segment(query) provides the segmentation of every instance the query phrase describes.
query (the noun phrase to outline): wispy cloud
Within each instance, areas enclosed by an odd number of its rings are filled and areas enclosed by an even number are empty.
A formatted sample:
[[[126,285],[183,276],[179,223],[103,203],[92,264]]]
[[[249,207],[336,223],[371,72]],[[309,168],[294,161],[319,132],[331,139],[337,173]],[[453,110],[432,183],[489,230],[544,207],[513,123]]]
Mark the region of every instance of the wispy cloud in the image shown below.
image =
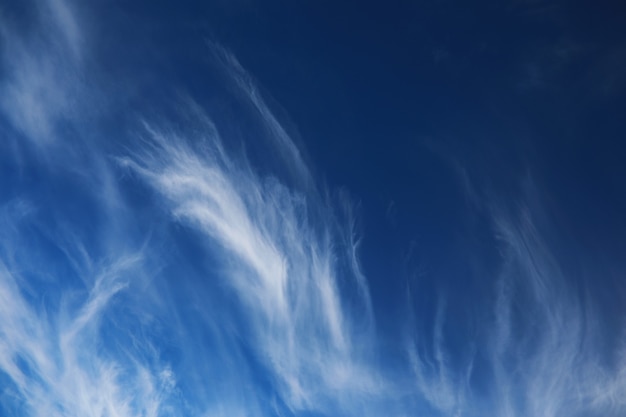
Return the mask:
[[[512,415],[540,415],[553,416],[588,412],[593,414],[617,415],[626,405],[612,395],[598,395],[601,391],[612,392],[622,381],[624,363],[619,360],[612,366],[607,366],[603,359],[607,357],[603,349],[603,328],[597,321],[599,314],[594,303],[573,290],[581,284],[566,276],[557,259],[536,226],[537,218],[544,215],[537,207],[536,200],[522,206],[515,220],[501,213],[494,214],[495,227],[503,245],[505,265],[499,286],[506,289],[498,294],[495,313],[500,320],[494,344],[501,347],[494,351],[492,358],[495,368],[510,370],[496,374],[496,386],[509,387],[502,397],[506,409],[517,402],[517,410]],[[520,311],[519,304],[526,306]]]
[[[185,117],[194,127],[173,129],[177,122],[144,123],[144,133],[129,132],[122,141],[124,152],[110,159],[96,143],[85,144],[80,155],[59,150],[72,147],[69,139],[58,135],[60,126],[75,127],[84,121],[80,101],[89,94],[81,80],[84,39],[74,9],[63,1],[46,2],[35,18],[41,30],[26,34],[8,26],[3,35],[5,80],[2,113],[11,127],[28,141],[16,144],[24,149],[28,142],[45,151],[22,165],[20,170],[44,170],[50,186],[70,176],[71,195],[60,198],[46,194],[29,199],[29,192],[5,204],[2,264],[1,368],[7,378],[1,404],[10,413],[53,415],[159,416],[185,412],[197,415],[260,415],[270,410],[276,413],[308,411],[372,414],[387,388],[381,373],[369,361],[375,356],[373,315],[367,282],[360,268],[354,217],[345,194],[333,199],[317,189],[297,147],[265,103],[250,77],[231,54],[213,45],[213,53],[268,130],[268,136],[301,190],[292,190],[277,177],[261,177],[242,155],[229,154],[209,116],[191,100],[181,104]],[[202,243],[203,251],[218,263],[207,270],[185,269],[186,253],[159,259],[164,247],[175,245],[170,232],[162,231],[159,239],[150,238],[156,218],[184,225],[188,233]],[[143,187],[137,180],[151,187],[154,207],[147,219],[138,217],[136,204],[127,200],[128,188]],[[198,294],[225,286],[238,302],[219,308],[204,304]],[[268,380],[266,405],[261,406],[258,391],[259,378]],[[89,209],[74,219],[65,209],[73,203]],[[170,336],[176,334],[178,355],[167,354]],[[51,166],[36,166],[48,153],[58,155]],[[357,295],[349,305],[342,298],[355,290]],[[252,367],[260,366],[262,377]]]
[[[174,218],[196,231],[210,248],[217,242],[222,252],[221,278],[232,287],[240,303],[253,338],[257,357],[274,376],[282,394],[291,409],[324,409],[329,405],[342,405],[346,398],[374,396],[380,387],[361,352],[354,347],[371,335],[357,332],[351,321],[358,312],[346,310],[338,287],[340,263],[347,262],[348,270],[358,271],[351,284],[368,297],[364,279],[360,273],[355,256],[356,246],[351,235],[342,240],[337,238],[332,223],[312,223],[309,213],[319,210],[328,212],[329,207],[315,207],[324,203],[290,190],[273,178],[259,178],[243,160],[236,161],[226,155],[214,127],[210,125],[203,130],[204,136],[193,139],[194,146],[190,146],[188,139],[173,131],[160,131],[148,126],[150,148],[120,161],[142,177],[165,199]],[[342,259],[346,251],[336,246],[343,241],[349,244],[349,259]]]
[[[466,398],[470,390],[469,381],[472,372],[473,362],[473,354],[465,364],[464,372],[455,368],[451,363],[446,347],[447,343],[443,334],[446,304],[442,299],[438,304],[434,326],[434,333],[432,337],[432,355],[420,354],[420,350],[413,345],[421,342],[413,340],[408,349],[408,358],[414,374],[419,394],[436,410],[446,415],[455,416],[465,415],[469,408]]]
[[[404,339],[393,340],[392,332],[379,332],[370,283],[358,257],[360,241],[354,206],[347,193],[328,191],[317,182],[300,149],[268,105],[256,84],[232,54],[213,43],[205,52],[221,67],[241,98],[266,129],[269,152],[278,155],[290,178],[260,169],[233,145],[209,112],[183,93],[167,105],[178,113],[146,113],[122,100],[109,99],[128,113],[133,129],[117,126],[116,137],[76,145],[68,132],[99,130],[88,114],[86,97],[97,96],[82,79],[86,55],[98,53],[86,47],[86,37],[76,7],[60,0],[51,0],[34,7],[33,31],[22,31],[13,24],[2,25],[1,127],[8,135],[0,150],[21,149],[23,157],[0,189],[0,412],[4,415],[65,416],[146,416],[383,415],[507,416],[621,415],[626,408],[626,345],[603,344],[606,328],[592,298],[568,277],[551,244],[542,206],[531,189],[514,209],[498,205],[498,197],[479,195],[467,171],[460,169],[474,209],[481,206],[487,214],[500,259],[497,273],[484,279],[491,284],[492,298],[482,302],[485,316],[469,318],[481,328],[459,347],[459,321],[450,294],[441,289],[433,316],[399,317],[400,321],[420,323],[428,317],[429,326],[415,326]],[[185,85],[173,85],[170,90],[185,91]],[[426,311],[415,304],[412,311]]]
[[[77,274],[82,278],[72,285],[69,280],[62,280],[59,274],[63,268],[56,269],[50,261],[44,265],[33,266],[34,254],[33,242],[36,212],[23,201],[14,201],[3,207],[1,221],[3,231],[0,242],[0,353],[0,368],[4,374],[3,391],[1,401],[4,412],[11,415],[62,416],[68,415],[157,416],[175,384],[169,367],[151,368],[148,363],[132,360],[107,343],[100,324],[114,313],[113,302],[137,275],[143,264],[143,255],[141,251],[113,256],[99,267],[64,270],[66,275]],[[80,246],[55,248],[69,256],[81,259],[85,254]],[[46,274],[51,274],[53,278],[49,280]]]
[[[250,74],[244,69],[234,55],[213,41],[209,46],[210,51],[223,70],[247,103],[249,103],[258,115],[264,126],[269,132],[269,138],[272,142],[273,147],[281,157],[284,164],[288,166],[291,173],[302,186],[310,187],[314,186],[312,175],[302,156],[301,150],[287,132],[285,128],[270,109]]]
[[[445,340],[444,303],[439,301],[432,338],[432,350],[423,350],[424,340],[413,340],[408,349],[408,356],[415,375],[417,392],[444,415],[480,415],[488,410],[498,416],[620,415],[626,406],[624,402],[624,348],[606,343],[606,329],[599,321],[601,316],[593,299],[585,296],[584,283],[567,276],[547,239],[550,227],[545,225],[540,232],[538,221],[546,222],[546,215],[533,186],[526,187],[526,202],[517,206],[517,212],[492,202],[484,202],[492,222],[494,236],[497,240],[501,256],[499,273],[493,279],[494,300],[489,306],[492,319],[481,321],[481,330],[472,342],[465,344],[471,350],[476,346],[476,354],[484,360],[477,364],[451,356],[454,346]],[[474,371],[476,380],[482,388],[477,390],[471,384]],[[624,336],[624,327],[616,330]]]
[[[3,114],[16,130],[38,146],[53,143],[58,135],[59,124],[76,117],[81,85],[81,63],[84,54],[83,37],[73,8],[64,0],[51,0],[31,4],[31,8],[23,9],[34,13],[35,23],[29,31],[17,25],[18,19],[10,20],[8,13],[1,16],[0,40],[2,47],[0,58],[3,70],[3,78],[0,84],[0,105]],[[19,18],[26,19],[26,15]]]

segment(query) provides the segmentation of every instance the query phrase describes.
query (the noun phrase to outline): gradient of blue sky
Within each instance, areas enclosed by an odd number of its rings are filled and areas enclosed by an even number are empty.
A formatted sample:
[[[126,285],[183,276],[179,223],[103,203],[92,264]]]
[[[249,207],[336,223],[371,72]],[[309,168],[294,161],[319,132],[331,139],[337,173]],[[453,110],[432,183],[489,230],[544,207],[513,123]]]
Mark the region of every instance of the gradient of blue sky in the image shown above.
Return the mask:
[[[624,279],[626,246],[624,145],[626,98],[626,15],[613,3],[577,5],[548,1],[355,3],[218,1],[190,2],[29,0],[0,2],[0,416],[503,416],[623,416],[626,412],[626,285]]]

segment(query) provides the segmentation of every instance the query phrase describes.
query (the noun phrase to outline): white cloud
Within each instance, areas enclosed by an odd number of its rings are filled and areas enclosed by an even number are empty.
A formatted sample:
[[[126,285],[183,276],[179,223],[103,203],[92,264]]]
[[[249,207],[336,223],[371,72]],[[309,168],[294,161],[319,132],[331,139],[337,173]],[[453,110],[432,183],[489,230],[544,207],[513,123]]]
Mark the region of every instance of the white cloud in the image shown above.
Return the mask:
[[[452,347],[442,335],[444,306],[440,301],[434,325],[433,344],[430,354],[423,350],[424,340],[413,340],[408,350],[408,357],[413,366],[417,392],[444,415],[479,415],[486,410],[502,417],[581,415],[621,415],[626,406],[623,349],[605,344],[604,326],[599,322],[601,316],[593,299],[582,296],[575,289],[582,284],[567,277],[544,236],[551,232],[548,225],[541,230],[536,226],[538,219],[547,221],[532,187],[528,187],[527,203],[519,205],[517,214],[492,203],[490,210],[495,235],[500,245],[501,265],[494,287],[493,320],[481,322],[481,331],[475,339],[477,350],[486,362],[478,371],[489,395],[474,389],[470,383],[471,374],[475,371],[473,359],[465,368],[449,359],[446,346]],[[605,360],[614,354],[619,358],[610,367]]]
[[[302,185],[306,187],[315,187],[312,175],[302,156],[301,151],[274,114],[268,106],[252,77],[241,65],[234,55],[217,44],[209,43],[210,50],[216,59],[222,66],[229,79],[233,81],[239,91],[258,113],[263,123],[269,132],[269,139],[273,141],[273,147],[282,158],[284,164],[288,166],[295,179]]]
[[[23,238],[5,232],[2,236],[0,259],[0,369],[11,383],[4,385],[3,407],[14,406],[16,414],[38,416],[66,416],[70,415],[93,416],[157,416],[168,394],[175,384],[171,371],[163,364],[161,371],[149,369],[147,363],[127,362],[104,340],[100,327],[101,320],[111,315],[110,305],[120,291],[125,288],[131,276],[136,275],[144,254],[134,253],[115,259],[95,272],[94,277],[84,277],[86,282],[93,282],[88,288],[74,287],[60,280],[53,283],[62,286],[62,298],[58,301],[51,290],[50,295],[36,290],[38,280],[42,280],[41,271],[33,268],[34,274],[25,270],[29,256],[23,249],[32,245],[32,241],[26,246]],[[5,210],[2,224],[14,223],[17,219]],[[59,278],[58,271],[51,271],[52,264],[37,266]],[[32,223],[23,220],[16,230],[23,233]],[[84,270],[72,272],[83,274],[90,273]]]
[[[150,183],[161,196],[165,197],[173,217],[197,231],[202,239],[219,244],[223,251],[222,278],[231,285],[239,300],[252,334],[258,357],[274,376],[291,409],[323,409],[329,405],[342,405],[344,398],[374,395],[379,388],[376,376],[359,355],[353,345],[366,340],[367,335],[357,332],[350,322],[351,315],[341,301],[337,283],[338,257],[344,255],[335,248],[337,244],[331,223],[314,224],[308,216],[321,202],[312,197],[291,191],[273,178],[260,178],[242,161],[235,161],[225,154],[216,131],[208,125],[203,137],[185,138],[174,132],[161,132],[149,126],[152,143],[149,150],[120,160]],[[356,275],[352,285],[356,288],[365,286],[364,277]],[[351,267],[356,259],[346,259]],[[345,240],[352,243],[352,236]]]
[[[75,8],[61,0],[50,0],[37,7],[37,30],[27,34],[7,24],[0,29],[3,49],[0,109],[4,123],[55,158],[56,167],[19,165],[21,170],[33,169],[51,191],[27,190],[0,208],[0,407],[11,415],[124,417],[177,415],[246,416],[308,411],[337,415],[411,415],[415,408],[450,416],[479,415],[487,410],[499,416],[620,415],[626,407],[626,347],[618,347],[609,365],[600,345],[599,315],[591,302],[583,304],[536,223],[541,214],[536,205],[523,206],[518,213],[495,209],[490,212],[503,259],[494,287],[492,314],[464,360],[455,359],[445,294],[437,305],[432,334],[411,335],[404,359],[389,358],[379,345],[369,287],[358,258],[359,243],[350,200],[343,192],[332,198],[318,186],[298,147],[272,112],[253,81],[232,54],[212,44],[213,55],[266,128],[272,149],[289,169],[295,188],[286,179],[260,175],[244,157],[227,151],[211,117],[190,99],[177,106],[182,115],[144,123],[141,136],[122,130],[114,162],[97,143],[86,144],[73,154],[71,140],[59,134],[59,126],[74,128],[85,120],[87,90],[82,77],[86,48],[84,31]],[[476,371],[487,388],[478,394],[470,382]],[[472,203],[479,205],[481,197],[473,195]],[[395,373],[386,369],[394,361]]]
[[[36,14],[37,25],[31,30],[24,30],[8,19],[8,15],[0,16],[0,23],[3,28],[0,32],[0,42],[2,49],[0,60],[4,74],[0,86],[0,108],[14,128],[39,147],[55,142],[59,123],[74,118],[82,84],[81,63],[83,52],[83,37],[73,11],[64,0],[50,0],[31,5]]]

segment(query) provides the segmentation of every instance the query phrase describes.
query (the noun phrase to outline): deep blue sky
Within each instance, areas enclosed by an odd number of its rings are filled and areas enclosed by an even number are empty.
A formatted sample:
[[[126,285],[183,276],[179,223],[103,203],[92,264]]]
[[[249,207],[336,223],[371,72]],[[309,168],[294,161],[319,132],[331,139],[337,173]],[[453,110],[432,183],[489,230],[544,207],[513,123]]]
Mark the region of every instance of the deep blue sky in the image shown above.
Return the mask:
[[[0,3],[0,416],[31,416],[543,416],[618,417],[626,414],[626,117],[626,7],[618,2],[551,2],[546,0],[393,2],[249,1],[8,0]]]
[[[370,255],[363,260],[378,271],[377,278],[400,292],[403,288],[383,275],[405,259],[408,251],[417,251],[420,266],[440,270],[442,275],[469,275],[467,253],[488,242],[471,227],[481,221],[464,192],[468,180],[477,193],[491,193],[513,206],[523,199],[522,181],[530,175],[559,236],[555,245],[570,260],[582,251],[590,257],[609,257],[620,263],[624,252],[626,197],[621,178],[626,178],[624,137],[626,120],[622,115],[626,108],[626,9],[617,2],[545,2],[541,1],[483,2],[392,2],[385,5],[374,2],[323,2],[251,4],[241,2],[196,8],[193,13],[201,14],[211,36],[228,45],[288,115],[317,169],[331,185],[346,187],[360,203],[366,226],[364,248]],[[461,169],[469,178],[459,178]],[[481,259],[490,267],[491,259]]]

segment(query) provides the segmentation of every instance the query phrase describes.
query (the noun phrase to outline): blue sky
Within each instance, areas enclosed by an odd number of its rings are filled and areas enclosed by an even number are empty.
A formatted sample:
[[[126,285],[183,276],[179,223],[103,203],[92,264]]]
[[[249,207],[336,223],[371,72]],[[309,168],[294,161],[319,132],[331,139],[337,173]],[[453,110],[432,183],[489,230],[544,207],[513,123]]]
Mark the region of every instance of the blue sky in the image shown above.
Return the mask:
[[[626,15],[618,4],[535,1],[420,2],[136,1],[9,0],[0,3],[0,416],[158,417],[163,416],[371,416],[618,417],[626,414],[626,244],[625,199]]]

